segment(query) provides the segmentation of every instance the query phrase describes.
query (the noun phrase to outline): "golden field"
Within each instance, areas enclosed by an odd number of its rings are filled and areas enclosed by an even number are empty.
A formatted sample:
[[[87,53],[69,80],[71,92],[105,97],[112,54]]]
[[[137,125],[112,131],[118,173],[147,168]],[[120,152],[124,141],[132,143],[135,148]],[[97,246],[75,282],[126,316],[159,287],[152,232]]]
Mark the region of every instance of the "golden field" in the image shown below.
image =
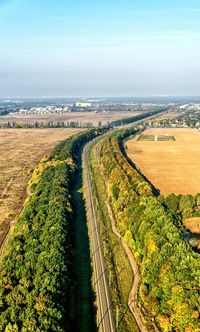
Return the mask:
[[[23,206],[23,203],[26,197],[26,190],[28,181],[34,167],[40,160],[44,156],[50,152],[57,143],[74,134],[84,130],[78,129],[62,129],[0,129],[0,153],[1,157],[0,162],[0,247],[7,233],[19,214]]]
[[[7,122],[14,123],[12,122],[21,123],[28,123],[32,124],[36,122],[48,123],[50,121],[57,122],[70,121],[74,121],[79,123],[85,123],[90,122],[96,127],[100,121],[104,125],[110,122],[121,119],[125,118],[129,118],[140,114],[140,112],[122,112],[117,112],[69,112],[61,114],[37,114],[39,115],[33,114],[9,114],[5,116],[0,116],[0,124],[7,123]]]
[[[152,135],[156,136],[163,135],[170,135],[175,137],[175,141],[138,141],[138,136],[126,142],[128,155],[141,170],[142,172],[161,193],[166,196],[171,193],[180,194],[195,194],[200,192],[200,133],[196,129],[186,128],[156,128],[147,130],[142,134],[147,135]]]

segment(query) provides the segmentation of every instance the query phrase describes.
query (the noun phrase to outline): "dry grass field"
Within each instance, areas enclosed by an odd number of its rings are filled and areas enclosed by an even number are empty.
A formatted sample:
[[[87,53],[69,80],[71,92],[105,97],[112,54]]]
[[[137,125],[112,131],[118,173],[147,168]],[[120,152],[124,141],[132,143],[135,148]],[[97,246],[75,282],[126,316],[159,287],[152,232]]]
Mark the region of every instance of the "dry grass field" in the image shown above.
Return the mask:
[[[190,217],[192,218],[188,218],[184,220],[183,219],[183,224],[186,229],[192,234],[190,238],[191,238],[192,244],[194,246],[198,248],[199,251],[200,249],[200,217]]]
[[[156,120],[159,122],[159,121],[164,120],[172,119],[176,118],[179,114],[180,113],[176,112],[170,111],[172,112],[167,112],[158,116]]]
[[[80,129],[0,129],[0,153],[1,157],[0,162],[0,246],[11,225],[15,221],[21,210],[26,196],[27,183],[33,168],[40,160],[43,156],[49,153],[58,142],[78,132],[83,131]]]
[[[183,223],[186,229],[187,229],[192,233],[194,233],[200,235],[200,217],[191,217],[193,218],[188,218],[183,221]]]
[[[160,190],[161,194],[166,195],[171,193],[180,194],[195,194],[200,192],[200,132],[194,129],[186,128],[182,129],[176,128],[158,128],[154,129],[145,130],[144,135],[155,136],[169,135],[174,136],[175,141],[138,141],[138,136],[126,142],[128,155],[133,161],[142,171],[145,176],[153,183],[156,188]]]
[[[13,115],[13,114],[5,116],[0,116],[0,123],[8,122],[12,123],[14,122],[18,122],[33,123],[37,121],[39,122],[58,121],[62,122],[63,121],[71,121],[86,122],[90,122],[94,125],[98,125],[98,124],[100,120],[102,124],[106,124],[109,122],[120,119],[125,118],[127,118],[135,116],[139,114],[139,112],[101,112],[97,113],[93,112],[67,112],[69,113],[57,114],[46,114],[40,115],[32,114],[34,115],[26,114],[19,114]]]

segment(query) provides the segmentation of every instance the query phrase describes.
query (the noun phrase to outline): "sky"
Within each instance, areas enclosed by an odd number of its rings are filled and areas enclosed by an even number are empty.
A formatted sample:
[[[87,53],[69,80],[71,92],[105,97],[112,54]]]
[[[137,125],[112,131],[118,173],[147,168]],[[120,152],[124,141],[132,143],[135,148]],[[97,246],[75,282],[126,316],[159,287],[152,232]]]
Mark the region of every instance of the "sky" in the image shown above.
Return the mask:
[[[103,96],[123,96],[200,95],[200,0],[170,0],[166,1],[154,0],[0,0],[0,98],[33,97]]]

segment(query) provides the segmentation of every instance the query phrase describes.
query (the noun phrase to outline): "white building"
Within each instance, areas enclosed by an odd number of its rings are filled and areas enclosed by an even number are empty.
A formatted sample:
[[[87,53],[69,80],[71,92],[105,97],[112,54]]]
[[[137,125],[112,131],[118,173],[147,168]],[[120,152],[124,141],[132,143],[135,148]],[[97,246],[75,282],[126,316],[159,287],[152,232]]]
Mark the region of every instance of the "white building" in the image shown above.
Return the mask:
[[[77,102],[76,105],[76,107],[89,108],[91,108],[92,104],[93,103],[87,102]]]

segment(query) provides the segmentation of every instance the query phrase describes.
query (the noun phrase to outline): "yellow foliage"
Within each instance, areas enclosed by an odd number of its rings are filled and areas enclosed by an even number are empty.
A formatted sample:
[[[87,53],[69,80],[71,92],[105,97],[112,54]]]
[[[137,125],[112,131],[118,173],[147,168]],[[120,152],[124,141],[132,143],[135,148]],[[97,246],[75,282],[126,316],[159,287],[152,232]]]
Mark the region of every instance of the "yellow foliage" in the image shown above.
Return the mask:
[[[54,226],[53,225],[50,229],[50,231],[52,234],[55,230],[56,232],[56,227]]]
[[[194,331],[192,325],[188,325],[190,326],[186,327],[185,332],[193,332]]]
[[[13,324],[13,325],[10,323],[6,326],[5,331],[6,332],[15,332],[19,331],[17,324]]]
[[[38,312],[44,312],[46,309],[46,304],[47,298],[45,296],[41,296],[36,299],[36,303],[34,307]]]
[[[167,263],[162,266],[160,270],[159,277],[161,279],[162,279],[169,269],[171,265],[168,261]]]
[[[171,319],[173,323],[174,326],[178,326],[181,327],[182,323],[183,325],[184,319],[188,314],[189,305],[188,304],[183,302],[184,303],[180,303],[175,306],[174,307],[174,313],[171,317]]]
[[[145,242],[146,245],[148,249],[147,252],[148,250],[148,254],[149,256],[151,255],[155,252],[159,250],[158,249],[156,245],[156,242],[153,237],[153,234],[149,233],[148,237],[146,237]]]
[[[113,168],[112,172],[111,170],[110,178],[115,180],[115,182],[119,182],[119,171],[118,167],[114,167],[116,168]]]
[[[40,162],[35,168],[32,175],[31,179],[30,179],[28,184],[30,188],[31,188],[33,184],[37,184],[40,180],[42,174],[47,167],[55,167],[64,164],[72,165],[73,164],[73,160],[70,158],[67,159],[63,161],[58,160],[54,160],[48,161],[47,157],[44,157]]]
[[[183,292],[183,288],[181,286],[177,285],[177,286],[172,287],[172,294],[176,294],[182,292]]]
[[[125,212],[122,211],[118,212],[117,217],[117,219],[118,219],[123,222],[125,221],[125,218],[124,213]]]
[[[190,324],[186,327],[185,332],[200,332],[200,328],[196,327],[198,328],[195,328]]]
[[[109,183],[111,182],[109,180],[107,184],[107,189],[109,197],[112,197],[112,191],[113,183]]]
[[[132,237],[132,234],[130,230],[127,230],[124,237],[124,240],[127,242],[131,241]]]
[[[122,236],[123,236],[124,233],[125,235],[126,229],[124,221],[120,221],[122,222],[119,222],[117,226],[118,226],[118,230],[119,230]]]
[[[157,248],[155,240],[151,239],[149,242],[148,249],[148,251],[150,255],[157,250]]]
[[[158,317],[157,315],[157,320],[160,326],[162,331],[164,332],[168,332],[171,331],[171,326],[169,317],[165,315],[159,315]]]
[[[199,317],[199,312],[197,310],[193,312],[192,317],[194,319],[198,319]]]
[[[140,188],[140,192],[139,190],[140,195],[148,195],[152,194],[152,192],[151,188],[147,183],[141,190]]]
[[[127,243],[129,247],[133,250],[134,248],[134,242],[131,231],[129,230],[127,231],[126,232],[124,238],[124,239]]]

